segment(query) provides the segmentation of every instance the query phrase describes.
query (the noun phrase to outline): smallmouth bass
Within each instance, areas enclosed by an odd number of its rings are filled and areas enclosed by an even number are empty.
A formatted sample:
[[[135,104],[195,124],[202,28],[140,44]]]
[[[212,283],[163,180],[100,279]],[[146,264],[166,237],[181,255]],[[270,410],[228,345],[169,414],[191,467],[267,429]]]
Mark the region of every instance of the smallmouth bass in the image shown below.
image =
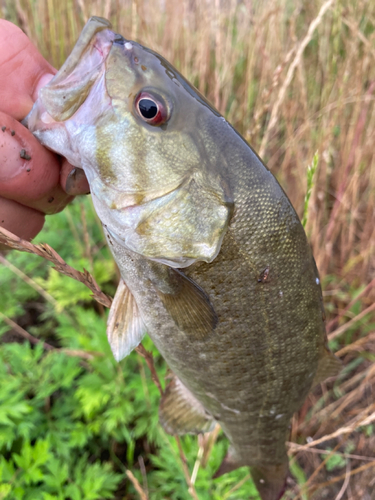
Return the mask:
[[[39,97],[25,123],[42,144],[64,156],[74,165],[84,170],[90,185],[93,202],[122,277],[109,315],[107,333],[115,359],[120,360],[132,351],[148,333],[174,373],[160,403],[160,421],[166,431],[172,434],[209,432],[218,421],[231,444],[216,476],[247,465],[263,500],[278,500],[284,492],[288,468],[285,446],[291,416],[302,404],[310,388],[316,383],[338,372],[340,362],[328,351],[319,276],[303,228],[293,207],[275,178],[248,144],[193,86],[164,58],[150,50],[113,32],[108,21],[94,16],[88,21],[70,56],[49,84],[40,90]]]

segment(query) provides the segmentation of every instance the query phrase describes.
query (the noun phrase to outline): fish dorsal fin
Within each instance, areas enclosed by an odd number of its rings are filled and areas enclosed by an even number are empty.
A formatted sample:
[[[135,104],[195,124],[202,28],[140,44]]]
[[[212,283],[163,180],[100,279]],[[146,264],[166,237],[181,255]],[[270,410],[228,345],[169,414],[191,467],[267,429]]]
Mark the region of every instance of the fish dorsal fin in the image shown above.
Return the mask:
[[[107,324],[107,334],[109,343],[115,359],[119,361],[128,355],[134,348],[138,346],[146,332],[145,326],[142,320],[134,297],[123,280],[120,280],[109,314]]]
[[[210,414],[207,413],[203,406],[187,388],[182,383],[175,375],[168,385],[161,399],[159,410],[159,419],[162,426],[167,433],[172,435],[197,434],[211,431],[215,426],[215,421]]]
[[[321,358],[318,363],[318,367],[312,383],[312,388],[325,380],[330,377],[336,376],[342,368],[342,364],[340,360],[330,351],[324,346],[323,354]]]
[[[216,313],[205,291],[183,273],[175,269],[169,269],[169,275],[173,285],[170,293],[164,293],[158,289],[158,294],[167,310],[179,328],[186,334],[199,339],[203,339],[208,335],[213,332],[218,322]]]

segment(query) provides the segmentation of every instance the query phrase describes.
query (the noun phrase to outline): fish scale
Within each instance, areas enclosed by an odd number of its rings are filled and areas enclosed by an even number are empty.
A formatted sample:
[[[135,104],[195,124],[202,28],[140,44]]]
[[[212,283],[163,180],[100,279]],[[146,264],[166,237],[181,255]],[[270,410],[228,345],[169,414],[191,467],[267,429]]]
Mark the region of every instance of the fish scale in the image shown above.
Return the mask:
[[[174,374],[161,399],[159,411],[160,421],[167,432],[175,434],[207,432],[219,422],[230,443],[227,454],[215,476],[248,465],[262,500],[279,500],[285,488],[288,466],[285,444],[292,414],[300,408],[309,390],[316,383],[338,372],[340,364],[327,347],[320,283],[315,263],[302,226],[288,198],[274,177],[247,143],[185,78],[158,54],[113,32],[107,20],[93,17],[88,21],[71,55],[55,77],[39,93],[38,99],[26,120],[27,126],[44,145],[64,156],[77,167],[84,169],[90,185],[94,206],[102,223],[107,240],[121,273],[121,280],[109,314],[107,332],[114,356],[118,361],[131,352],[147,331]],[[143,98],[152,103],[145,117],[139,104]]]

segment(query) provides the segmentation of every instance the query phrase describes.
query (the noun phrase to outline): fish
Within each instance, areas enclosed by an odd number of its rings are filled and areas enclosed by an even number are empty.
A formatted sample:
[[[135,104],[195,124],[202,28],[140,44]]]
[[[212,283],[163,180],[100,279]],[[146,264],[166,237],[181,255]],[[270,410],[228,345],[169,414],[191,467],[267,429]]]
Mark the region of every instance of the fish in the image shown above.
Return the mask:
[[[274,176],[244,139],[207,100],[167,61],[157,53],[114,32],[109,21],[93,16],[85,26],[69,57],[51,81],[42,89],[25,123],[43,145],[68,159],[71,164],[84,171],[89,183],[93,202],[121,277],[108,317],[107,334],[115,359],[121,360],[137,346],[147,332],[174,374],[160,400],[159,419],[167,433],[178,435],[208,432],[219,423],[230,444],[215,477],[247,465],[262,500],[279,500],[286,487],[288,464],[285,442],[290,431],[290,418],[301,407],[312,386],[339,372],[340,362],[328,349],[320,278],[306,235],[294,207]]]

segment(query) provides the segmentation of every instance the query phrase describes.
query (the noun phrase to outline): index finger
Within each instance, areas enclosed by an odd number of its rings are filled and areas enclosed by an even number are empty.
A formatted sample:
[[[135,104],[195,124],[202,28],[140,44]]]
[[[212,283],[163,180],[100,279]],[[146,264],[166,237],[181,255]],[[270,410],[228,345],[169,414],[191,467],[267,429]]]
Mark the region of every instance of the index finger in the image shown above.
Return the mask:
[[[51,74],[55,74],[56,70],[45,60],[25,34],[18,27],[7,21],[0,19],[0,48],[6,47],[6,50],[0,49],[0,65],[1,69],[0,88],[0,111],[12,116],[18,120],[22,119],[27,115],[30,110],[37,97],[37,89],[43,85],[43,79],[51,79]]]

